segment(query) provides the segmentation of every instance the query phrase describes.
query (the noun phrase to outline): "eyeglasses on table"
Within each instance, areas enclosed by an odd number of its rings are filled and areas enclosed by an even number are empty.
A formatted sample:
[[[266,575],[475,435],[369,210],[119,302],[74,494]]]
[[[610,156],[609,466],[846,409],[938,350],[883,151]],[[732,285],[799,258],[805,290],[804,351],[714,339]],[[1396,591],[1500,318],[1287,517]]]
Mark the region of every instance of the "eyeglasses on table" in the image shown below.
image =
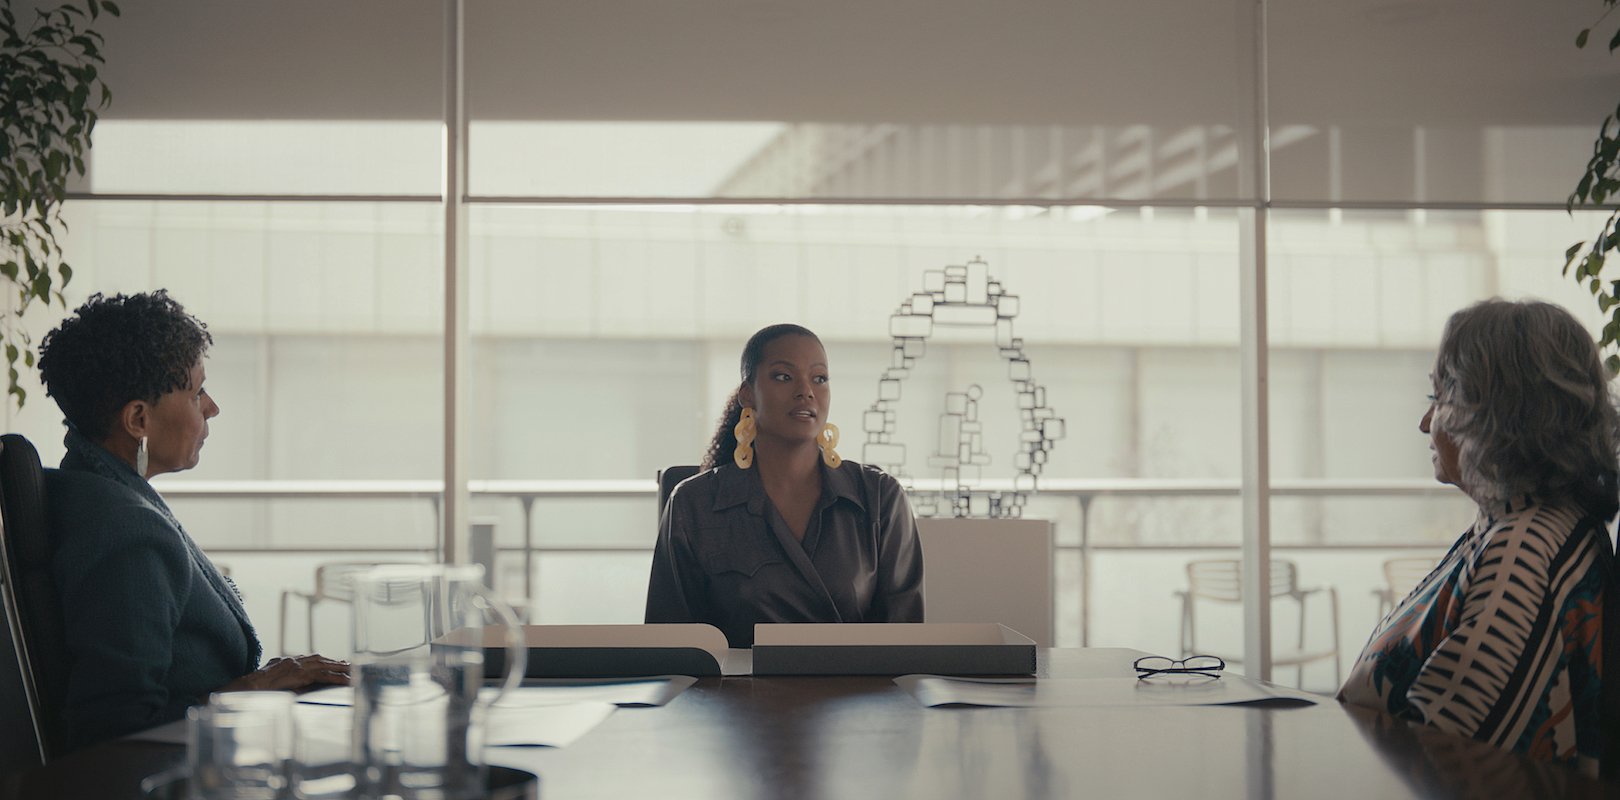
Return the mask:
[[[1218,679],[1226,667],[1225,661],[1218,656],[1206,655],[1193,655],[1180,659],[1173,659],[1161,656],[1146,656],[1136,659],[1133,663],[1133,668],[1137,673],[1139,679],[1149,678],[1161,675],[1202,675]]]

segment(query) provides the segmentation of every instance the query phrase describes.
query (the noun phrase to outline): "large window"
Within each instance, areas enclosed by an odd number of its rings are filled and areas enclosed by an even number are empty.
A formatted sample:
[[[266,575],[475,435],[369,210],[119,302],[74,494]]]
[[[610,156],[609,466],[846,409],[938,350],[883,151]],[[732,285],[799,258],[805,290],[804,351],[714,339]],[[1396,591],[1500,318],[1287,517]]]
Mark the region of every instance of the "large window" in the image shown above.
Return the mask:
[[[1021,302],[1015,328],[1065,430],[1026,514],[1055,521],[1057,643],[1178,651],[1188,561],[1238,559],[1243,551],[1243,350],[1240,286],[1254,263],[1266,263],[1272,556],[1297,563],[1302,583],[1338,589],[1341,667],[1376,621],[1387,558],[1436,556],[1471,519],[1466,500],[1432,483],[1417,422],[1439,328],[1453,310],[1488,295],[1548,297],[1597,322],[1590,299],[1557,275],[1561,250],[1596,228],[1594,217],[1557,211],[1588,140],[1602,65],[1565,49],[1584,21],[1501,1],[1469,13],[1278,4],[1262,24],[1248,3],[843,3],[745,8],[719,0],[603,6],[510,0],[467,3],[462,23],[469,197],[443,198],[444,3],[406,0],[379,14],[305,0],[260,9],[196,2],[143,10],[107,30],[115,102],[97,133],[88,185],[70,205],[71,304],[91,293],[167,287],[215,332],[209,380],[223,407],[200,469],[161,481],[190,532],[238,578],[270,652],[307,647],[300,606],[281,641],[280,592],[311,589],[317,563],[432,558],[444,471],[445,201],[468,205],[468,456],[472,522],[493,533],[492,578],[538,622],[638,621],[654,524],[653,472],[700,458],[751,332],[776,321],[805,323],[827,341],[846,456],[861,459],[862,417],[892,356],[889,315],[935,271],[977,259]],[[1018,410],[989,330],[944,329],[904,384],[897,431],[910,477],[927,482],[946,394],[979,383],[991,479],[1008,478]],[[35,384],[27,408],[8,417],[53,463],[60,454],[58,414]],[[1241,619],[1235,607],[1199,609],[1200,649],[1242,650]],[[1269,109],[1270,203],[1256,181],[1261,107]],[[1278,604],[1275,649],[1293,649],[1294,610]],[[1307,649],[1326,645],[1329,617],[1309,607]],[[1306,688],[1332,689],[1326,661],[1302,671]],[[1270,225],[1252,249],[1247,209],[1265,209]],[[347,646],[334,623],[314,643],[324,651]]]

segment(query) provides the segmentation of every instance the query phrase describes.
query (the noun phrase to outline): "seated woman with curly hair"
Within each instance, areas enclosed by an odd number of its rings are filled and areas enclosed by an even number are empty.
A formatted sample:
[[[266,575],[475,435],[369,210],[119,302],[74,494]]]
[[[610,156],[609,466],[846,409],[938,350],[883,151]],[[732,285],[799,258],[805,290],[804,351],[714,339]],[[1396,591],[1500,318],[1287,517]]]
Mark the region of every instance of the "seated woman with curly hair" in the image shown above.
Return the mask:
[[[1419,429],[1430,436],[1435,478],[1463,490],[1478,506],[1478,516],[1426,579],[1379,624],[1338,695],[1342,699],[1540,759],[1567,762],[1594,773],[1602,750],[1600,703],[1605,587],[1613,582],[1613,557],[1605,524],[1617,511],[1616,413],[1593,339],[1567,311],[1547,303],[1487,300],[1454,314],[1445,327],[1433,373],[1433,394]]]
[[[236,588],[201,551],[148,480],[155,475],[196,467],[212,419],[221,411],[204,386],[204,356],[213,339],[204,325],[161,290],[148,294],[93,296],[41,342],[39,364],[46,389],[66,416],[66,454],[59,469],[46,471],[47,514],[56,544],[53,573],[60,596],[69,662],[62,722],[70,749],[182,718],[188,705],[204,702],[210,692],[252,689],[296,689],[316,684],[347,684],[348,664],[316,656],[272,660],[260,670],[261,648]]]
[[[837,427],[828,423],[832,392],[827,353],[818,337],[804,327],[781,323],[759,330],[745,345],[740,362],[740,382],[728,401],[699,473],[677,485],[663,512],[653,557],[645,614],[647,623],[707,623],[721,629],[732,648],[752,648],[756,623],[923,622],[923,558],[913,515],[900,483],[882,471],[847,460],[836,453]]]

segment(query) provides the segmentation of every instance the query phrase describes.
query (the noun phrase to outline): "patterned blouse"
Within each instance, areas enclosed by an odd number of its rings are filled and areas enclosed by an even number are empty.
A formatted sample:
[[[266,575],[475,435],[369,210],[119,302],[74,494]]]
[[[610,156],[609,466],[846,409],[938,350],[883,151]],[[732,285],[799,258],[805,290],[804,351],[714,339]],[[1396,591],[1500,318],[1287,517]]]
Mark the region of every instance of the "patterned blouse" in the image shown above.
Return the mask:
[[[1539,505],[1527,499],[1480,515],[1429,575],[1378,625],[1339,693],[1340,701],[1366,706],[1544,760],[1570,763],[1595,775],[1600,751],[1599,728],[1603,586],[1608,534],[1601,522],[1571,508]]]

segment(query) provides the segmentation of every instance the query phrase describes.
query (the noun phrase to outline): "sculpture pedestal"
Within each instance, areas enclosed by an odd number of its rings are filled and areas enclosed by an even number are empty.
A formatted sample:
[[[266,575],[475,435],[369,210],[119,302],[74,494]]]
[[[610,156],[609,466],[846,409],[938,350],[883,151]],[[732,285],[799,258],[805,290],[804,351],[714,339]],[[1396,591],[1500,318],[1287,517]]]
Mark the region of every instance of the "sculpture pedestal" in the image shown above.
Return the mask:
[[[924,555],[924,592],[926,622],[1000,623],[1032,639],[1041,647],[1053,646],[1053,523],[1047,520],[1019,519],[919,518],[917,522]]]

